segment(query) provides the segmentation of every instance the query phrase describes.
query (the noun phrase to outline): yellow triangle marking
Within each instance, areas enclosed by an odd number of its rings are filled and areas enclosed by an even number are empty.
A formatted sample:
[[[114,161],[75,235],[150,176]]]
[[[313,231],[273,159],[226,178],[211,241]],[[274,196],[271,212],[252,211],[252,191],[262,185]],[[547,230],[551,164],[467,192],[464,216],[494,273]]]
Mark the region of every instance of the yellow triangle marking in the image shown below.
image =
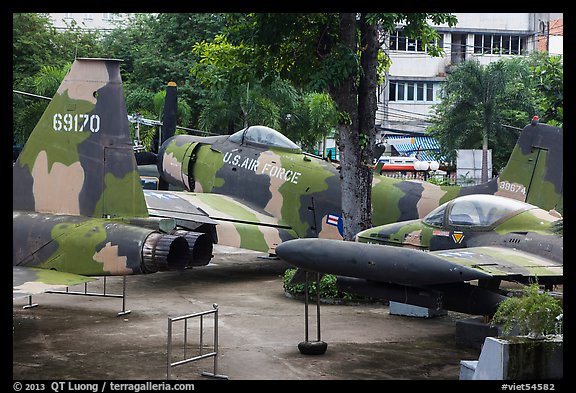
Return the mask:
[[[460,243],[462,240],[464,236],[465,235],[461,232],[454,232],[452,235],[452,237],[455,242],[456,243]]]

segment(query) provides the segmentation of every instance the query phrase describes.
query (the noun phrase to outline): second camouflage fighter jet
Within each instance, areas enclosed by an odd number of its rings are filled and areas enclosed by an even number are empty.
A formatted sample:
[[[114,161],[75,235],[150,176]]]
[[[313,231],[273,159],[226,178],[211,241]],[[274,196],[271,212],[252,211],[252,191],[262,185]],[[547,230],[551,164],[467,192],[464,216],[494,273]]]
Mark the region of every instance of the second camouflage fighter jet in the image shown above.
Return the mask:
[[[506,298],[506,291],[500,288],[502,281],[526,284],[535,281],[551,290],[554,285],[563,283],[563,242],[561,218],[531,204],[495,195],[474,194],[456,198],[440,206],[423,218],[379,226],[357,233],[356,242],[346,242],[327,239],[295,239],[279,245],[276,250],[279,257],[300,269],[293,282],[300,280],[305,270],[337,275],[338,290],[435,309],[445,309],[472,314],[489,315],[494,313],[499,303]]]

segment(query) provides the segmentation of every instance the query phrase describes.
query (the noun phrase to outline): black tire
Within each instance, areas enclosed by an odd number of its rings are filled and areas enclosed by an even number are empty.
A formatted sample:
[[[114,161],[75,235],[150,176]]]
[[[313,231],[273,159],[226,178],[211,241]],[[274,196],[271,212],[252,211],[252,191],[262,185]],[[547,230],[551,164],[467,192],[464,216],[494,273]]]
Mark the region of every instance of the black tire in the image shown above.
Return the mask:
[[[308,355],[320,355],[325,353],[327,349],[327,343],[322,341],[303,341],[298,344],[298,348],[301,354]]]

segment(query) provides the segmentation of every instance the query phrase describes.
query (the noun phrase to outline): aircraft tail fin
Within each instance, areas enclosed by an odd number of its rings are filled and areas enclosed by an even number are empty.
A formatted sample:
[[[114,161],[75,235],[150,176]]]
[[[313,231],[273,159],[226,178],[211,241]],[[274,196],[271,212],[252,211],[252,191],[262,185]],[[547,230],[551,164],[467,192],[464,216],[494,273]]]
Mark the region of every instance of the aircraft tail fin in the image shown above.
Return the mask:
[[[164,105],[163,118],[163,122],[161,139],[159,145],[161,146],[166,140],[175,135],[177,115],[177,87],[175,82],[169,82],[166,88],[166,93]]]
[[[547,210],[555,210],[562,214],[563,210],[563,129],[549,125],[538,123],[537,118],[524,128],[506,166],[498,176],[498,190],[495,194],[524,201]]]
[[[13,209],[47,213],[79,215],[94,217],[113,217],[124,216],[147,217],[148,213],[133,150],[119,67],[120,60],[112,59],[75,59],[70,70],[37,124],[13,167]]]

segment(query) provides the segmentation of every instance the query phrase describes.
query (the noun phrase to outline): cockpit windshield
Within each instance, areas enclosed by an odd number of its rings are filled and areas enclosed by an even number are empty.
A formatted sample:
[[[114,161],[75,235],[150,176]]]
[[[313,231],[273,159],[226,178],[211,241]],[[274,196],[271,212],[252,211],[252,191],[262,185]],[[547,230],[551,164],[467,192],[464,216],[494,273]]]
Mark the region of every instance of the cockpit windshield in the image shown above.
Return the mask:
[[[533,209],[537,209],[537,207],[509,198],[499,196],[484,194],[475,194],[460,197],[446,203],[433,210],[424,218],[424,222],[429,225],[436,226],[441,226],[444,221],[445,211],[448,210],[447,220],[445,224],[455,226],[470,226],[487,227],[491,226],[501,219],[526,210]]]
[[[288,138],[279,132],[269,127],[258,125],[260,126],[251,126],[237,132],[230,136],[229,140],[239,144],[248,142],[268,146],[300,151],[300,147],[293,142]]]

